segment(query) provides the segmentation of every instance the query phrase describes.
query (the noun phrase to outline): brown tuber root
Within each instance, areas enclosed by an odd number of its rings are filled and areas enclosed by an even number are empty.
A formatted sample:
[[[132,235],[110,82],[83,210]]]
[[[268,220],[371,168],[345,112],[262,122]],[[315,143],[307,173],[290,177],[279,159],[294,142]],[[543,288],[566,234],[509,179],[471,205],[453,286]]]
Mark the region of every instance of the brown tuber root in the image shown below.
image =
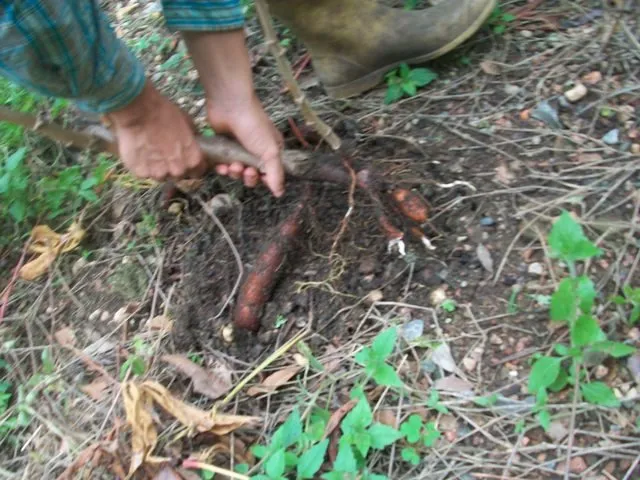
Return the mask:
[[[397,209],[407,218],[419,224],[423,224],[427,222],[429,217],[429,206],[426,202],[423,197],[415,192],[402,188],[396,188],[391,194],[391,196]]]
[[[233,322],[235,327],[255,332],[260,329],[260,319],[265,304],[270,298],[281,270],[285,263],[286,256],[296,238],[302,229],[304,213],[306,201],[301,201],[292,214],[278,227],[276,235],[263,249],[256,261],[253,269],[248,275],[240,291],[233,316]]]

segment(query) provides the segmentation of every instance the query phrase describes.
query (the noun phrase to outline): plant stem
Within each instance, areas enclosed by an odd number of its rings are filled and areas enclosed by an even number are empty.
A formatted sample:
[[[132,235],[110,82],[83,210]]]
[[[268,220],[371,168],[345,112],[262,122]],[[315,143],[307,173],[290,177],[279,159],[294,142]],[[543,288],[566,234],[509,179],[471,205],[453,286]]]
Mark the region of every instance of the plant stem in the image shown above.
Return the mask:
[[[280,46],[276,32],[265,0],[255,0],[256,11],[266,39],[266,44],[276,61],[278,69],[283,78],[294,101],[298,105],[307,125],[317,131],[323,140],[327,141],[333,150],[338,150],[341,145],[341,140],[326,123],[321,120],[312,108],[309,102],[296,81],[290,64],[285,55],[285,50]]]

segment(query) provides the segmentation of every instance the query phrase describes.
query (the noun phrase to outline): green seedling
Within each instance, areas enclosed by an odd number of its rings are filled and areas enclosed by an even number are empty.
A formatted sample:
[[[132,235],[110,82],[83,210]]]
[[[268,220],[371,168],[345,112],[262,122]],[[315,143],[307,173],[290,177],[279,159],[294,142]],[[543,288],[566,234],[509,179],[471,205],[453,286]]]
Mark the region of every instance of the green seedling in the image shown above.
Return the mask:
[[[395,387],[401,387],[403,384],[395,370],[386,360],[390,357],[393,352],[397,338],[397,329],[394,327],[381,332],[374,340],[370,347],[364,347],[355,357],[355,361],[363,367],[367,378],[371,378],[380,385]]]
[[[147,367],[146,359],[151,353],[151,347],[142,340],[143,339],[136,338],[133,343],[133,353],[130,353],[126,360],[121,366],[119,375],[121,381],[125,379],[128,373],[134,376],[142,376],[146,373]]]
[[[501,7],[497,7],[492,13],[487,21],[487,23],[490,27],[494,34],[498,35],[502,35],[507,31],[509,24],[516,20],[518,18],[516,16],[508,12],[505,12]]]
[[[387,90],[386,95],[384,100],[385,104],[390,104],[406,96],[411,97],[416,95],[418,89],[428,85],[438,78],[437,74],[431,70],[426,68],[411,68],[406,64],[402,64],[400,67],[386,74]]]
[[[628,320],[631,325],[637,324],[640,319],[640,288],[634,288],[629,285],[625,285],[623,288],[623,292],[624,296],[614,296],[613,301],[618,305],[626,305],[631,307],[631,311],[629,315]]]
[[[588,380],[587,370],[584,360],[587,355],[593,352],[600,352],[615,358],[625,357],[635,352],[634,348],[623,343],[608,340],[593,312],[597,294],[594,284],[586,275],[578,275],[578,263],[601,255],[602,251],[586,237],[581,226],[567,212],[563,212],[559,219],[555,222],[548,237],[550,256],[565,263],[570,275],[563,279],[551,297],[550,308],[551,321],[567,324],[570,334],[570,344],[555,344],[553,355],[535,355],[529,379],[528,386],[529,391],[536,396],[535,414],[540,425],[547,430],[551,421],[551,416],[547,406],[549,392],[559,392],[569,385],[578,386],[583,401],[603,407],[618,407],[620,403],[611,388],[603,382]]]
[[[403,448],[401,452],[401,457],[407,462],[413,465],[418,465],[420,462],[420,456],[417,449],[420,443],[426,447],[432,447],[441,435],[434,422],[430,422],[424,423],[419,415],[413,414],[400,426],[400,431],[409,445]]]
[[[451,313],[455,311],[457,306],[457,304],[455,300],[447,298],[440,305],[443,310],[449,313]]]

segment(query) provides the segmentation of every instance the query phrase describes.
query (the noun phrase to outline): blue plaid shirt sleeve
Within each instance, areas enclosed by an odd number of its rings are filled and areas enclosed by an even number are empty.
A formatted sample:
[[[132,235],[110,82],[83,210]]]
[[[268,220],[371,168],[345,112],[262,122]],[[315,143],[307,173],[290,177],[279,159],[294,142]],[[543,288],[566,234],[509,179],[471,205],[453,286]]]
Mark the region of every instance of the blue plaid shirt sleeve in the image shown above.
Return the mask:
[[[80,109],[101,114],[116,110],[130,103],[141,91],[145,82],[144,67],[118,38],[95,0],[0,0],[0,74],[25,87],[47,96],[75,99]],[[219,31],[241,28],[244,20],[239,0],[165,0],[163,4],[167,25],[174,30]]]

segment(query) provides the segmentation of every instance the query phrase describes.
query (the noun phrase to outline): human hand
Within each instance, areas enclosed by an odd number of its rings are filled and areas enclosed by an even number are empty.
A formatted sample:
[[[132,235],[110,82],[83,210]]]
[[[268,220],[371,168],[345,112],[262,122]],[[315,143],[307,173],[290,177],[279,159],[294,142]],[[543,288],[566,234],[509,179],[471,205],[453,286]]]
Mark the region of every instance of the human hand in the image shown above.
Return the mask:
[[[170,178],[198,177],[205,173],[206,167],[202,153],[195,138],[193,126],[186,114],[156,90],[150,82],[146,84],[142,92],[132,103],[122,109],[109,113],[107,117],[111,123],[118,143],[119,154],[125,166],[137,177],[154,179],[160,181]]]
[[[258,98],[253,94],[246,99],[225,95],[216,96],[208,102],[208,115],[210,124],[216,133],[232,136],[248,151],[261,160],[263,174],[253,167],[247,167],[240,163],[216,166],[216,172],[221,175],[227,175],[236,179],[242,179],[245,185],[249,187],[255,187],[261,179],[274,195],[279,198],[284,192],[284,171],[281,161],[281,154],[284,142],[281,134],[276,128],[264,110]]]

